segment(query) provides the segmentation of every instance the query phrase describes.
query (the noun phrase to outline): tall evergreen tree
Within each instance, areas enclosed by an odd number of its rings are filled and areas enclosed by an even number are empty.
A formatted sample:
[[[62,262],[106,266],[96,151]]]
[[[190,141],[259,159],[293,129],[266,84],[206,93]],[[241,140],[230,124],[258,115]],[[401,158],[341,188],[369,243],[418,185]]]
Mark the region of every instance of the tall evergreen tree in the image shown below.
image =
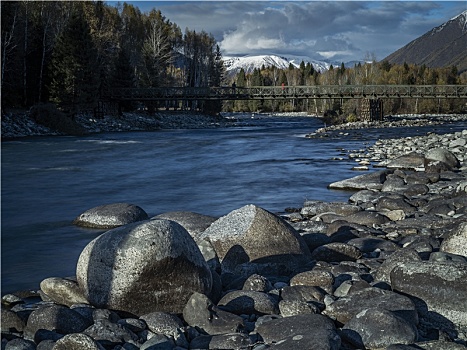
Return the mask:
[[[99,91],[99,71],[97,63],[97,53],[92,40],[88,24],[84,16],[81,8],[77,6],[66,28],[58,39],[53,52],[51,64],[49,70],[52,75],[50,90],[51,100],[63,106],[67,106],[75,109],[79,109],[95,105]]]

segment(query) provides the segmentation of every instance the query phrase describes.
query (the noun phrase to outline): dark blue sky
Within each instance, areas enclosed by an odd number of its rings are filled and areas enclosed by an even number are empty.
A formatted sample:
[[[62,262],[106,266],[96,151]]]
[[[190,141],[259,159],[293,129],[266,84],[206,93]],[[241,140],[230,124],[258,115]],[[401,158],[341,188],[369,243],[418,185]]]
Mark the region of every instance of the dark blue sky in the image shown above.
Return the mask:
[[[159,9],[166,18],[180,26],[183,32],[186,28],[198,31],[203,30],[213,34],[218,42],[225,56],[267,54],[277,54],[289,56],[305,56],[314,59],[329,59],[335,61],[363,60],[369,54],[380,60],[435,27],[442,24],[467,9],[467,1],[303,1],[126,1],[137,7],[143,12],[147,12],[154,8]],[[107,1],[111,5],[116,5],[116,1]]]

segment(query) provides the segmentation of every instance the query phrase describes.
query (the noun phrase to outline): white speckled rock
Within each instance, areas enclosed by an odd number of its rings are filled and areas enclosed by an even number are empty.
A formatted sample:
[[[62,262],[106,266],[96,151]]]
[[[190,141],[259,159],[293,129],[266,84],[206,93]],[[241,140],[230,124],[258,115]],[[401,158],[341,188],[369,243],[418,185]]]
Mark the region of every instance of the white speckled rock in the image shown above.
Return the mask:
[[[209,293],[212,285],[212,277],[208,266],[193,239],[183,227],[173,221],[163,220],[150,220],[121,227],[108,231],[96,238],[87,245],[80,255],[77,266],[77,280],[89,302],[97,307],[127,311],[137,315],[145,314],[156,311],[180,313],[193,292]]]
[[[259,207],[252,205],[248,205],[231,212],[225,216],[215,221],[204,233],[199,236],[199,240],[205,240],[211,243],[221,261],[223,272],[240,272],[239,266],[247,267],[255,266],[253,272],[261,274],[263,268],[270,273],[282,273],[289,273],[302,263],[303,258],[307,259],[310,253],[305,241],[289,224],[279,217]]]
[[[112,204],[104,205],[92,208],[79,215],[73,222],[75,225],[94,228],[113,228],[131,223],[148,219],[147,213],[140,207],[132,204],[124,203],[116,203]]]

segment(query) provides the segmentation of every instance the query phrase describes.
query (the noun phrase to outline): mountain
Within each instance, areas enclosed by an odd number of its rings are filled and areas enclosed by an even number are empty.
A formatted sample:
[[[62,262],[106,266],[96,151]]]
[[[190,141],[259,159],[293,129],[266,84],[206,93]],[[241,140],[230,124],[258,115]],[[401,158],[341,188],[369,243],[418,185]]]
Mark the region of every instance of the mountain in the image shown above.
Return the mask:
[[[263,66],[268,68],[273,66],[279,69],[284,69],[288,68],[290,64],[297,68],[299,67],[302,60],[305,64],[310,63],[315,70],[322,72],[328,70],[331,64],[327,62],[314,60],[307,57],[296,56],[290,57],[283,57],[275,55],[258,55],[254,56],[232,57],[224,57],[223,60],[227,76],[235,75],[243,68],[246,73],[252,73],[255,68],[259,69]]]
[[[467,70],[467,10],[456,16],[445,23],[431,30],[385,58],[388,62],[393,63],[402,64],[405,62],[420,65],[424,64],[429,67],[438,67],[457,66],[459,73]]]

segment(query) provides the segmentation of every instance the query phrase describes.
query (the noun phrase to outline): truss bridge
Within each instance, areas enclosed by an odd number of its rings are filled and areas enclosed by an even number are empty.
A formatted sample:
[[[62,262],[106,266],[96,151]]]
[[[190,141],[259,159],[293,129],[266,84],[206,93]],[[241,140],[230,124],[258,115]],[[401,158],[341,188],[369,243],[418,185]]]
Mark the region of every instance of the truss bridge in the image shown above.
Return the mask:
[[[371,99],[398,98],[425,98],[448,99],[467,98],[467,85],[317,85],[313,86],[266,86],[242,88],[238,87],[171,87],[149,88],[112,88],[103,96],[105,100],[116,101],[153,101],[186,100],[256,100],[279,99]]]

